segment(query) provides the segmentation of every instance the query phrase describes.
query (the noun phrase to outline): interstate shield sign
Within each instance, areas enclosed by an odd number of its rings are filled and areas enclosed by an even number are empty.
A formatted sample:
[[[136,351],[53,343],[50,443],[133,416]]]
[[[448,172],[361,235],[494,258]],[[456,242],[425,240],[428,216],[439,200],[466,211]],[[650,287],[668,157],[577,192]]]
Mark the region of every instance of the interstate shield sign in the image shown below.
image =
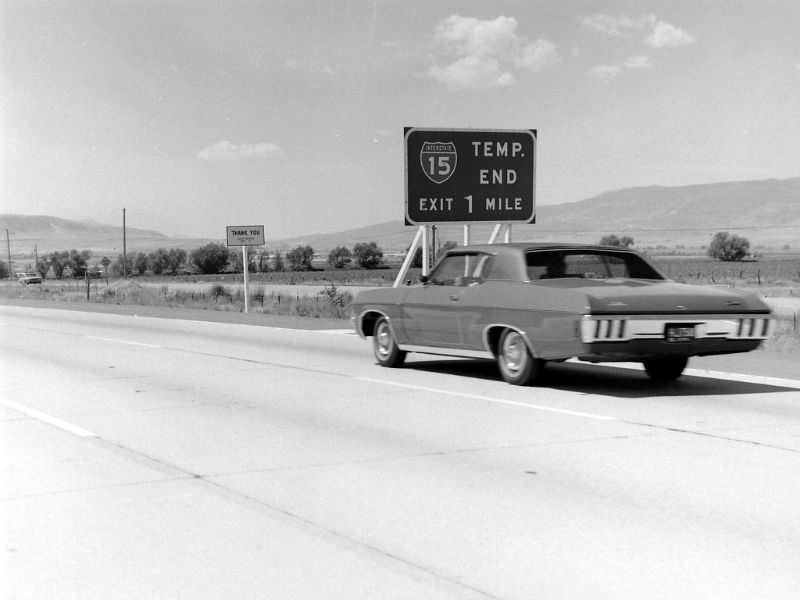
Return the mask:
[[[455,171],[457,163],[457,153],[455,143],[451,142],[428,142],[424,142],[420,151],[420,160],[423,172],[433,182],[439,184],[443,183],[449,179]]]

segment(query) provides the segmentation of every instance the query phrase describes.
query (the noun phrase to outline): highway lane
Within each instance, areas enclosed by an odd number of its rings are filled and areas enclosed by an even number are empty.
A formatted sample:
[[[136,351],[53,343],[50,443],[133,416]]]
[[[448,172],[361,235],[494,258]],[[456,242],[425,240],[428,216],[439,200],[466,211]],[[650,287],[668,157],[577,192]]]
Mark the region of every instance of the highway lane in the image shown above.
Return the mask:
[[[795,598],[800,587],[800,380],[689,376],[669,386],[653,386],[640,371],[587,365],[555,365],[539,388],[519,388],[501,383],[490,363],[413,357],[403,370],[374,366],[368,344],[349,333],[308,331],[0,306],[0,332],[3,541],[2,587],[10,598],[667,598]]]

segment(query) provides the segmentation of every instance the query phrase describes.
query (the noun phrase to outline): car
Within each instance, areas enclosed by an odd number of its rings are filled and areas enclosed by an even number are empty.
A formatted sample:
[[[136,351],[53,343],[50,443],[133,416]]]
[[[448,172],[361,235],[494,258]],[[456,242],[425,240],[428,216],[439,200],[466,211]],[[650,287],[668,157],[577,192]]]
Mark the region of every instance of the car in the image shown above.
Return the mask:
[[[536,381],[547,362],[574,358],[590,362],[640,362],[652,381],[667,382],[680,378],[690,357],[745,352],[758,348],[772,334],[775,324],[769,308],[756,294],[727,288],[682,284],[667,279],[643,255],[630,248],[591,245],[519,242],[458,247],[447,251],[420,285],[363,290],[352,300],[354,329],[363,339],[372,338],[374,357],[384,367],[401,367],[409,352],[496,360],[501,377],[510,384],[525,385]]]
[[[41,275],[38,273],[30,273],[26,272],[24,273],[17,273],[17,278],[18,282],[24,285],[31,284],[41,284],[43,280]]]

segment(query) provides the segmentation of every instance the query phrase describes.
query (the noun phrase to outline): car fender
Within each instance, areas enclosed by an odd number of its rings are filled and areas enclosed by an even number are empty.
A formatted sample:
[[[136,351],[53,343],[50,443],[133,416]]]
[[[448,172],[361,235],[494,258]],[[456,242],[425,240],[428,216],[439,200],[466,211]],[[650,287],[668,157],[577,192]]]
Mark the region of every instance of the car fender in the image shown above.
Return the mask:
[[[539,358],[537,351],[526,331],[507,323],[494,323],[484,327],[483,334],[484,346],[492,355],[496,357],[498,353],[499,342],[503,332],[507,329],[517,332],[523,339],[532,357]]]

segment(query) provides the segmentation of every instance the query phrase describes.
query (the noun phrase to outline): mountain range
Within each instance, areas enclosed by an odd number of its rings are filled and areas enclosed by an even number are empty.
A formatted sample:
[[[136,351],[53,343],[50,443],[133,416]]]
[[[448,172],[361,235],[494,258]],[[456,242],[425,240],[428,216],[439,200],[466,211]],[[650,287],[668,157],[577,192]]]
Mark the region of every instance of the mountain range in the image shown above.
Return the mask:
[[[634,238],[636,247],[703,247],[717,231],[728,231],[750,239],[751,245],[769,248],[800,247],[800,177],[788,179],[714,183],[675,187],[655,186],[628,188],[607,192],[579,202],[537,206],[536,225],[512,225],[512,240],[517,241],[570,241],[597,242],[605,234],[627,235]],[[122,227],[90,221],[75,221],[47,216],[6,215],[0,215],[0,230],[8,230],[13,254],[32,254],[35,246],[40,254],[54,250],[89,249],[97,253],[119,253],[122,249]],[[405,226],[401,214],[397,220],[333,233],[310,234],[292,238],[281,238],[278,232],[267,232],[268,248],[290,249],[301,244],[311,245],[319,254],[338,246],[352,247],[355,243],[375,241],[385,252],[402,252],[411,244],[417,228]],[[172,238],[155,231],[127,227],[127,252],[148,252],[160,247],[181,247],[189,250],[220,239]],[[441,242],[451,240],[462,243],[465,228],[460,225],[437,226],[437,239]],[[486,223],[472,226],[469,233],[472,242],[486,242],[494,225]]]

